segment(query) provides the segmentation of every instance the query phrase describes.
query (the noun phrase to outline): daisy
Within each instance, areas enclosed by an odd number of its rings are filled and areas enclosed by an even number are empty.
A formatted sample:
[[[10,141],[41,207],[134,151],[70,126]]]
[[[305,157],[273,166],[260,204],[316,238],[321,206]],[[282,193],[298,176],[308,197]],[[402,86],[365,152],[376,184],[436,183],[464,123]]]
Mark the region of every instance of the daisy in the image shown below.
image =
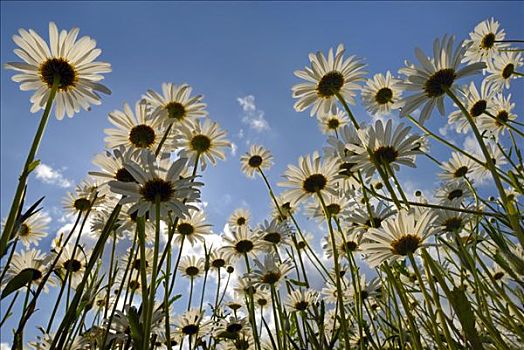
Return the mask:
[[[369,212],[367,207],[363,206],[357,207],[353,209],[347,220],[352,225],[354,230],[361,234],[367,233],[370,228],[380,228],[385,220],[391,216],[395,213],[391,208],[383,203],[384,202],[380,202],[376,205],[370,205],[370,209],[371,213]]]
[[[469,180],[473,180],[478,172],[479,167],[478,163],[474,162],[471,158],[467,157],[461,153],[452,152],[452,156],[448,162],[443,162],[440,166],[444,171],[438,174],[439,178],[446,181],[452,181],[460,178],[464,178]]]
[[[354,104],[356,92],[360,87],[357,82],[362,81],[366,73],[363,69],[365,65],[359,59],[352,56],[346,59],[343,56],[345,51],[344,47],[341,43],[337,48],[335,54],[333,54],[333,48],[329,50],[327,59],[322,52],[309,54],[309,59],[312,67],[307,67],[302,71],[295,71],[294,74],[307,82],[295,85],[292,89],[293,93],[293,97],[298,99],[294,106],[295,110],[300,112],[312,106],[310,114],[312,116],[319,113],[328,113],[336,103],[337,95],[340,95],[347,103]]]
[[[299,311],[297,312],[305,311],[311,306],[316,304],[319,300],[319,295],[317,291],[309,289],[304,290],[296,290],[289,293],[286,301],[285,305],[289,312],[294,312]]]
[[[156,151],[164,135],[164,129],[159,118],[151,118],[150,107],[144,100],[136,101],[134,113],[128,103],[124,104],[123,111],[115,110],[109,114],[109,121],[117,128],[105,129],[106,136],[105,140],[107,148],[111,149],[123,146],[128,149],[132,150],[134,155],[144,150]],[[171,150],[175,148],[176,144],[176,140],[173,133],[169,133],[164,141],[164,145],[167,150]]]
[[[206,118],[203,123],[196,121],[194,127],[182,127],[181,146],[183,149],[182,156],[188,156],[190,164],[195,164],[197,159],[200,161],[202,170],[206,169],[205,168],[208,161],[213,165],[216,165],[216,159],[225,159],[224,149],[231,146],[230,142],[226,139],[226,131],[220,129],[218,124],[210,119]]]
[[[499,50],[509,47],[509,44],[499,42],[504,40],[505,36],[504,28],[499,30],[499,22],[492,18],[481,22],[474,28],[474,31],[469,34],[470,38],[464,41],[464,45],[467,49],[464,56],[463,62],[478,62],[482,61],[488,63],[499,54]]]
[[[419,47],[415,51],[416,56],[420,63],[418,67],[411,64],[407,63],[406,67],[400,69],[398,72],[406,76],[405,81],[399,85],[407,90],[413,91],[415,93],[403,99],[404,106],[402,110],[402,115],[407,115],[411,113],[421,106],[424,105],[420,114],[420,122],[423,123],[430,117],[432,111],[436,105],[441,115],[445,115],[444,102],[444,96],[447,90],[454,92],[455,88],[455,82],[461,78],[478,73],[487,66],[482,62],[473,63],[459,69],[460,62],[463,58],[466,49],[461,44],[457,49],[453,49],[454,43],[454,36],[449,37],[445,36],[441,40],[435,39],[433,46],[433,59],[428,58]]]
[[[494,60],[488,62],[486,71],[489,75],[485,78],[486,82],[493,84],[494,89],[501,90],[504,88],[509,89],[511,79],[516,79],[522,77],[517,74],[515,74],[519,68],[523,66],[524,62],[521,52],[501,52],[499,55],[495,56]]]
[[[518,117],[512,112],[516,104],[511,102],[511,94],[508,94],[507,97],[502,94],[497,94],[493,100],[493,106],[490,114],[486,114],[482,115],[479,121],[479,129],[486,131],[497,140],[499,139],[500,135],[504,135],[505,131],[508,127],[506,125]]]
[[[445,210],[443,209],[436,212],[437,216],[434,224],[437,228],[436,234],[444,234],[449,235],[450,239],[455,235],[460,235],[466,227],[473,219],[473,215],[468,213],[452,210]]]
[[[348,215],[353,204],[350,201],[351,197],[346,195],[343,191],[337,190],[335,195],[329,193],[323,198],[325,203],[326,209],[331,217],[344,217]],[[318,201],[312,201],[305,206],[304,214],[309,218],[313,218],[318,220],[322,222],[326,219],[326,215],[322,206]]]
[[[273,157],[270,151],[259,145],[253,144],[250,148],[248,152],[240,158],[241,166],[241,170],[246,176],[250,177],[254,177],[255,172],[263,170],[269,170],[273,164]]]
[[[93,208],[100,202],[100,197],[95,199],[94,194],[88,195],[82,195],[75,193],[67,192],[65,197],[62,201],[63,206],[69,214],[73,214],[74,215],[80,212],[84,213]]]
[[[391,72],[387,71],[386,75],[380,74],[374,75],[372,79],[367,80],[366,85],[362,89],[361,95],[364,106],[369,113],[374,116],[383,116],[391,113],[392,110],[402,107],[401,100],[402,91],[399,85],[400,81],[392,76]]]
[[[495,92],[491,84],[486,83],[486,79],[482,81],[480,93],[477,89],[476,86],[472,81],[469,86],[458,89],[459,95],[458,97],[469,112],[470,116],[477,122],[484,113],[492,113],[493,103]],[[455,126],[456,131],[460,133],[467,133],[470,129],[471,125],[460,109],[458,109],[449,114],[448,123]]]
[[[244,208],[237,208],[231,215],[228,220],[228,224],[230,228],[230,229],[234,230],[248,227],[249,226],[250,218],[250,211]]]
[[[7,269],[6,276],[13,278],[25,271],[31,271],[32,274],[31,285],[37,287],[40,285],[48,271],[47,263],[45,263],[46,257],[42,254],[40,250],[24,250],[20,252],[15,252]],[[50,285],[53,286],[55,285],[53,278],[48,278],[43,290],[47,293]]]
[[[290,228],[287,222],[283,222],[276,220],[269,221],[265,220],[263,224],[258,227],[258,234],[262,240],[266,245],[268,250],[271,251],[278,247],[290,244]]]
[[[221,248],[227,256],[229,260],[236,260],[236,259],[246,255],[250,255],[255,256],[263,247],[263,243],[258,235],[254,233],[246,227],[241,227],[227,235],[223,237],[224,244]]]
[[[361,250],[361,243],[364,236],[357,231],[359,230],[353,230],[343,235],[344,237],[337,231],[335,235],[335,245],[337,248],[339,258],[340,257],[348,257],[349,255]],[[333,248],[330,242],[330,237],[326,236],[323,243],[322,248],[325,253],[327,258],[333,258]]]
[[[503,152],[507,152],[503,146],[494,142],[485,142],[486,148],[491,159],[496,166],[499,167],[502,165],[507,164],[507,159]],[[482,182],[487,179],[491,179],[491,172],[487,166],[478,165],[475,172],[475,177]],[[485,157],[479,149],[473,155],[485,163]]]
[[[350,120],[346,113],[342,110],[335,106],[327,113],[319,113],[317,117],[320,130],[322,133],[328,135],[333,133],[337,134],[340,129],[349,124]]]
[[[25,62],[10,62],[3,65],[7,69],[11,69],[21,73],[12,76],[12,80],[20,83],[20,89],[24,91],[36,90],[30,100],[32,104],[31,113],[44,108],[51,94],[55,78],[57,86],[55,101],[55,116],[60,121],[66,113],[70,118],[82,108],[89,111],[90,105],[99,105],[101,99],[97,92],[111,94],[111,90],[99,83],[103,78],[102,73],[112,72],[110,63],[94,61],[100,54],[101,50],[96,48],[96,41],[87,36],[83,36],[77,41],[79,29],[75,28],[69,31],[63,30],[59,33],[55,23],[49,22],[49,45],[33,30],[19,29],[19,35],[13,35],[13,41],[19,46],[13,52]]]
[[[357,174],[352,170],[355,164],[348,161],[348,158],[357,154],[354,150],[362,146],[362,142],[358,133],[354,127],[348,126],[342,128],[337,137],[330,136],[327,141],[328,145],[324,149],[325,156],[336,159],[339,171],[337,176],[342,179],[346,188],[357,188],[361,186]],[[365,123],[360,126],[365,129]]]
[[[299,210],[298,204],[290,199],[288,193],[284,192],[276,197],[276,203],[273,201],[271,201],[271,210],[272,208],[271,214],[272,218],[281,221],[286,221]]]
[[[18,238],[19,238],[27,249],[32,244],[38,245],[39,241],[43,238],[47,236],[47,229],[51,219],[48,215],[42,212],[36,212],[25,220],[19,227],[17,233]]]
[[[461,180],[445,183],[444,185],[437,189],[435,196],[436,200],[437,198],[441,204],[448,205],[457,205],[464,202],[465,200],[474,197],[468,185],[464,180],[460,179]]]
[[[131,256],[131,251],[129,248],[125,257],[125,258],[121,260],[121,270],[124,271],[129,264],[130,272],[134,274],[139,275],[141,270],[144,269],[147,275],[150,275],[152,272],[152,264],[154,257],[154,252],[153,248],[146,247],[144,250],[145,254],[144,258],[140,253],[139,255],[136,251],[134,255],[135,256]]]
[[[211,269],[216,269],[217,271],[222,268],[224,268],[230,265],[230,262],[225,252],[221,249],[217,248],[213,248],[211,251],[209,258],[209,264]]]
[[[236,339],[245,336],[249,336],[251,333],[251,328],[249,325],[249,321],[244,317],[239,317],[231,316],[228,318],[224,318],[219,320],[217,325],[213,332],[215,337],[219,338]]]
[[[262,263],[258,258],[253,259],[255,265],[251,273],[248,275],[255,287],[268,288],[276,286],[292,271],[293,267],[289,260],[281,261],[274,252],[273,253],[266,254]]]
[[[211,229],[212,225],[206,223],[205,215],[203,211],[195,210],[190,210],[189,213],[180,218],[176,226],[175,232],[175,242],[181,243],[182,239],[187,239],[192,246],[197,242],[203,243],[208,235],[212,233]]]
[[[75,247],[73,244],[69,244],[64,247],[60,256],[57,263],[57,271],[63,282],[65,282],[66,275],[71,284],[71,287],[74,288],[81,282],[86,272],[87,259],[88,251],[86,255],[85,249],[78,246]]]
[[[168,166],[162,166],[162,161],[157,161],[154,155],[148,152],[142,154],[142,163],[145,164],[144,168],[135,162],[126,163],[125,167],[138,183],[117,181],[110,181],[109,184],[112,192],[124,195],[120,201],[120,204],[133,203],[128,213],[138,212],[138,216],[141,217],[148,213],[151,220],[155,220],[156,216],[156,204],[159,203],[160,217],[166,217],[167,213],[171,211],[177,216],[181,216],[189,213],[189,209],[198,209],[194,206],[189,204],[185,204],[185,201],[193,202],[199,199],[199,190],[196,188],[202,183],[194,182],[192,178],[180,178],[180,175],[188,160],[182,157]]]
[[[353,288],[349,288],[348,292],[351,299],[356,300],[357,295],[360,294],[360,298],[363,300],[367,300],[376,297],[380,296],[381,292],[381,288],[380,279],[377,277],[372,278],[371,280],[367,280],[366,275],[362,274],[360,276],[360,293]]]
[[[348,162],[355,164],[351,170],[353,171],[360,170],[369,176],[372,176],[378,166],[386,166],[397,172],[400,164],[415,168],[415,155],[423,153],[420,148],[423,138],[415,134],[408,134],[412,127],[404,127],[403,123],[399,124],[394,130],[392,120],[388,120],[385,124],[380,119],[376,121],[374,126],[370,126],[367,130],[362,130],[363,146],[351,145],[352,149],[355,154],[347,158]]]
[[[368,232],[367,239],[370,241],[362,244],[362,248],[366,256],[366,261],[373,267],[380,265],[385,261],[398,260],[415,253],[420,248],[428,245],[427,239],[435,232],[435,228],[432,227],[435,217],[432,211],[426,210],[417,212],[410,209],[410,211],[403,209],[395,216],[384,221],[381,228],[371,228]]]
[[[192,124],[192,121],[207,115],[206,108],[206,104],[202,102],[203,96],[201,95],[191,96],[192,88],[186,84],[182,84],[178,86],[172,83],[162,83],[162,95],[153,90],[149,90],[144,97],[151,105],[154,109],[153,114],[159,117],[167,124],[177,123],[186,124]]]
[[[192,309],[181,314],[175,318],[174,323],[176,327],[175,331],[178,336],[183,337],[190,337],[190,342],[195,339],[209,334],[212,329],[212,324],[208,321],[204,321],[202,312],[197,309]]]
[[[291,189],[287,191],[290,200],[297,202],[306,197],[311,197],[317,195],[323,195],[327,193],[336,194],[334,185],[336,176],[338,172],[336,165],[336,160],[332,159],[326,159],[322,160],[318,153],[314,152],[313,154],[298,158],[299,166],[289,165],[283,176],[287,180],[277,185],[284,187],[290,187]]]
[[[203,258],[199,258],[193,255],[194,256],[184,256],[181,260],[179,264],[178,269],[182,274],[184,276],[189,278],[193,280],[194,279],[203,275],[205,268],[205,262]]]
[[[93,171],[88,173],[103,182],[104,184],[111,180],[115,180],[125,182],[136,182],[132,175],[126,170],[124,164],[130,161],[138,161],[133,155],[132,147],[127,149],[123,146],[119,146],[111,151],[106,151],[95,156],[92,162],[100,168],[100,171]]]
[[[121,288],[124,290],[128,290],[132,293],[136,295],[142,295],[142,281],[141,277],[140,272],[136,271],[132,271],[126,275],[124,270],[119,270],[115,279],[114,284],[113,284],[115,288]],[[152,275],[147,274],[147,281],[149,281]],[[114,291],[118,293],[118,289]]]

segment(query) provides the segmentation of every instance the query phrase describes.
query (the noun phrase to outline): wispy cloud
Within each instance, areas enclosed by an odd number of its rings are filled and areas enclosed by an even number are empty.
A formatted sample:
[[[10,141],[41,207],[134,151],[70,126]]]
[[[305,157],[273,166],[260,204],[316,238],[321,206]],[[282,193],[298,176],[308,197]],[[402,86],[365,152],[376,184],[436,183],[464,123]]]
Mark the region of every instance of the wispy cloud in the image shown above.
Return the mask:
[[[64,177],[61,170],[54,169],[50,166],[46,164],[42,163],[35,169],[36,177],[37,179],[44,183],[58,186],[63,188],[67,188],[73,186],[73,181],[69,180]]]
[[[261,132],[270,130],[270,126],[264,116],[264,111],[257,108],[255,102],[255,97],[252,95],[248,95],[248,96],[236,98],[241,107],[244,113],[242,118],[242,122],[247,125],[252,129],[256,130],[257,132]]]
[[[236,156],[238,147],[235,143],[231,142],[231,154],[232,156]]]

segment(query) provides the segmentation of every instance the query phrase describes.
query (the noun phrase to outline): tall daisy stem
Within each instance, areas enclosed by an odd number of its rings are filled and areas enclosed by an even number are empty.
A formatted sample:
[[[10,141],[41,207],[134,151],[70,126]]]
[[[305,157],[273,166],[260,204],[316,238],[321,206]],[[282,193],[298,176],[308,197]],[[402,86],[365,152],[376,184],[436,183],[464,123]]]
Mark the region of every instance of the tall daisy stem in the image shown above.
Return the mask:
[[[53,82],[43,115],[42,116],[30,150],[26,159],[24,167],[20,176],[18,184],[4,229],[4,230],[0,239],[0,257],[5,256],[8,241],[12,238],[14,231],[16,221],[20,211],[20,206],[23,199],[26,185],[28,177],[31,172],[36,166],[34,160],[48,122],[52,104],[58,90],[60,83],[60,77],[55,75]]]
[[[343,106],[348,115],[352,122],[356,130],[358,130],[361,128],[360,127],[349,107],[343,96],[340,93],[336,92],[335,95]]]
[[[324,211],[328,225],[332,247],[333,253],[335,273],[336,274],[335,279],[337,291],[337,295],[338,303],[340,306],[340,310],[341,324],[345,347],[345,349],[350,349],[349,336],[347,321],[345,313],[345,307],[343,299],[343,294],[341,282],[340,277],[340,271],[338,251],[336,245],[335,237],[333,228],[331,220],[331,215],[320,192],[317,192],[318,197]]]
[[[524,246],[524,234],[520,223],[518,210],[514,207],[513,201],[509,200],[504,189],[492,158],[476,125],[470,114],[466,109],[459,99],[455,96],[451,90],[447,89],[445,90],[448,95],[456,104],[461,110],[466,117],[474,133],[480,147],[485,158],[486,164],[491,173],[504,207],[508,215],[511,226],[519,240],[522,246]]]

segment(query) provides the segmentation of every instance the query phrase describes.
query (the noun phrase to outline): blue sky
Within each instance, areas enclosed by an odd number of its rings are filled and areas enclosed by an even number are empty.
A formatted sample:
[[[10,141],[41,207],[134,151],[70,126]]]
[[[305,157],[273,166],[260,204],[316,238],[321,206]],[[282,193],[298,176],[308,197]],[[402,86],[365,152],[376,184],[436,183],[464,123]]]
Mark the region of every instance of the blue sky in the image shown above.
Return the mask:
[[[210,116],[228,130],[230,140],[236,144],[237,152],[204,173],[203,199],[208,202],[207,215],[219,233],[230,213],[237,207],[248,205],[256,221],[264,219],[270,208],[263,181],[246,179],[240,172],[239,156],[249,149],[247,143],[261,143],[273,151],[276,164],[268,174],[274,185],[289,163],[296,163],[298,156],[321,149],[324,139],[309,112],[294,112],[290,88],[299,81],[292,73],[308,64],[307,53],[330,48],[344,42],[348,54],[355,54],[365,59],[372,74],[391,70],[395,75],[405,59],[413,60],[415,46],[428,51],[434,39],[446,33],[455,34],[461,41],[482,20],[493,17],[500,21],[510,39],[524,39],[524,2],[271,2],[266,3],[220,2],[175,3],[163,2],[1,2],[1,62],[17,61],[11,36],[20,28],[32,28],[48,40],[48,21],[55,21],[60,29],[80,28],[80,34],[94,37],[103,52],[99,59],[112,64],[113,72],[106,75],[104,82],[114,93],[103,98],[103,104],[59,122],[51,119],[37,158],[50,167],[38,179],[33,175],[29,183],[29,202],[46,195],[44,205],[54,220],[50,237],[63,223],[59,222],[62,197],[70,184],[78,183],[93,167],[91,159],[104,148],[104,128],[110,127],[107,117],[108,112],[121,108],[124,101],[134,103],[148,88],[159,90],[162,82],[189,83],[196,94],[204,94]],[[16,185],[16,181],[37,126],[40,113],[30,114],[29,92],[21,92],[11,79],[12,72],[1,70],[1,216],[6,216]],[[403,171],[402,176],[413,188],[432,189],[437,184],[436,168],[421,160],[417,171]],[[269,127],[259,130],[242,121],[246,115],[237,99],[251,95],[255,97],[256,113],[247,116],[248,121],[262,116]],[[518,89],[512,86],[517,115],[522,115],[522,97],[524,93],[521,83]],[[433,131],[444,125],[446,120],[435,113],[429,124]],[[370,120],[358,104],[353,109],[359,120]],[[434,156],[447,161],[448,153],[436,146]],[[453,135],[460,146],[463,141],[459,136]]]

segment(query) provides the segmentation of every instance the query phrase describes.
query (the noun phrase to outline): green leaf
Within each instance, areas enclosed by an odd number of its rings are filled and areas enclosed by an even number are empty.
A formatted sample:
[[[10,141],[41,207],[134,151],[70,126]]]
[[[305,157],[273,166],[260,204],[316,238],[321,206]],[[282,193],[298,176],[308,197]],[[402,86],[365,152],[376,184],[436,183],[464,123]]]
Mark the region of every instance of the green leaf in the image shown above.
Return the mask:
[[[28,165],[27,170],[27,174],[31,173],[40,163],[40,160],[36,160],[34,161]]]
[[[453,307],[465,333],[466,338],[470,343],[473,349],[483,349],[482,343],[475,327],[475,316],[472,310],[471,305],[464,292],[464,287],[455,287],[450,293],[450,302],[453,306]]]
[[[303,287],[307,287],[307,286],[306,282],[304,282],[292,279],[289,279],[289,281],[293,284],[297,286]]]
[[[9,281],[3,291],[2,290],[1,299],[3,299],[12,293],[21,288],[25,286],[32,281],[38,274],[41,275],[41,272],[35,269],[28,268],[23,270]]]
[[[140,325],[139,316],[137,311],[135,307],[130,307],[127,316],[129,324],[132,340],[133,338],[134,344],[137,348],[138,348],[142,346],[143,341],[143,337],[142,328]]]

